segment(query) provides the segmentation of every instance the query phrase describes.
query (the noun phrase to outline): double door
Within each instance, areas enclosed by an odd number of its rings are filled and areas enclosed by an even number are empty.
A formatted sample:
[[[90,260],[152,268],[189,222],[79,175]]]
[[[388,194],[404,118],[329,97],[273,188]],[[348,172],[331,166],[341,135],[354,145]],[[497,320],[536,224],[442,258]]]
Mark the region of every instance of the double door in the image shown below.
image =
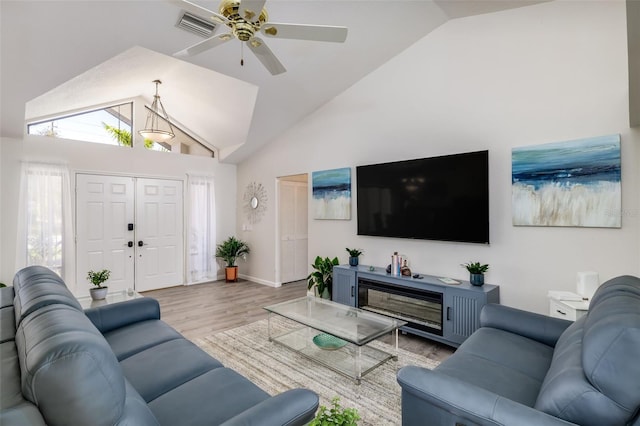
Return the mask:
[[[184,284],[183,181],[98,175],[78,174],[76,178],[76,205],[77,295],[87,295],[90,287],[86,277],[89,270],[110,269],[111,275],[108,283],[111,292],[130,289],[144,291]]]

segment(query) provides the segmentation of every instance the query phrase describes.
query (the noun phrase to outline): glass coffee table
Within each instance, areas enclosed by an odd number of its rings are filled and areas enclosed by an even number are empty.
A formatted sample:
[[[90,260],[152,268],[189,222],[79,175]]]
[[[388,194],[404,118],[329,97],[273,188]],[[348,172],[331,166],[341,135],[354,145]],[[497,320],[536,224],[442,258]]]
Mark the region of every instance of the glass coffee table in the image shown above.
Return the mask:
[[[89,296],[76,297],[78,301],[83,309],[95,308],[95,307],[131,300],[143,297],[142,295],[136,292],[132,288],[127,290],[121,290],[107,294],[106,298],[101,300],[94,300]]]
[[[269,340],[285,346],[310,359],[350,378],[359,385],[363,376],[390,359],[397,360],[398,348],[398,328],[404,326],[406,322],[312,296],[300,298],[265,307],[269,313],[268,326]],[[366,344],[388,333],[395,333],[395,350],[392,354]],[[274,335],[273,324],[275,315],[286,318],[298,324],[295,328]]]

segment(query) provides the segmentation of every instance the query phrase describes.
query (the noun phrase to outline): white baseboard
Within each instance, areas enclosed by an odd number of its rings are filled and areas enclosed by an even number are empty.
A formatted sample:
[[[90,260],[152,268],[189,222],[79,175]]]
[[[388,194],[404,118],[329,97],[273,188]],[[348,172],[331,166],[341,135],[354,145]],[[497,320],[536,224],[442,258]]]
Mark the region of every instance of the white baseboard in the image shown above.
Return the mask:
[[[238,274],[239,277],[250,281],[276,288],[281,287],[282,284],[250,276],[243,274]]]

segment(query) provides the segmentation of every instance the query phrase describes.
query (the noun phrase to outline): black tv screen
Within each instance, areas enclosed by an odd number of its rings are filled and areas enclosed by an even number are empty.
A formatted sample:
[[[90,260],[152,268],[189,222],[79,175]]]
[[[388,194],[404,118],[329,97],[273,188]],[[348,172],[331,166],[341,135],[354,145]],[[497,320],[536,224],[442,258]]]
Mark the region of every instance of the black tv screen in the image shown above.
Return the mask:
[[[358,235],[480,243],[489,243],[489,200],[488,151],[474,152],[356,167],[357,193],[357,217]]]

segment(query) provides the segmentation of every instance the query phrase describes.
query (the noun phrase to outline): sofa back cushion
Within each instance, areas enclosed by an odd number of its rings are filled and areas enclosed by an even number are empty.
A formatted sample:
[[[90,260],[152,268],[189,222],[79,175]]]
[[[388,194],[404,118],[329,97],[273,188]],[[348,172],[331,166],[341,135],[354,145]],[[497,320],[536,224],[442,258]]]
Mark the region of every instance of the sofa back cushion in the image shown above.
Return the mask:
[[[555,348],[551,366],[545,378],[536,402],[535,408],[557,417],[582,425],[626,424],[640,406],[640,367],[640,279],[633,277],[619,277],[602,285],[594,295],[587,315],[574,323],[562,334]]]
[[[37,405],[47,424],[52,426],[65,424],[90,425],[113,425],[124,423],[122,419],[128,419],[130,423],[139,425],[156,424],[156,420],[138,395],[130,398],[133,388],[126,385],[120,365],[105,339],[82,312],[65,304],[49,304],[24,317],[16,332],[16,341],[21,373],[22,393],[26,399]]]
[[[584,372],[589,382],[601,392],[613,400],[625,410],[632,413],[640,407],[640,278],[629,276],[621,276],[606,282],[599,290],[594,297],[585,323],[582,359]]]
[[[26,317],[37,310],[45,306],[53,304],[63,304],[75,308],[76,310],[83,311],[82,307],[77,300],[67,288],[64,282],[59,276],[49,269],[42,266],[30,266],[18,271],[14,278],[13,285],[15,293],[14,304],[14,310],[16,326]]]

